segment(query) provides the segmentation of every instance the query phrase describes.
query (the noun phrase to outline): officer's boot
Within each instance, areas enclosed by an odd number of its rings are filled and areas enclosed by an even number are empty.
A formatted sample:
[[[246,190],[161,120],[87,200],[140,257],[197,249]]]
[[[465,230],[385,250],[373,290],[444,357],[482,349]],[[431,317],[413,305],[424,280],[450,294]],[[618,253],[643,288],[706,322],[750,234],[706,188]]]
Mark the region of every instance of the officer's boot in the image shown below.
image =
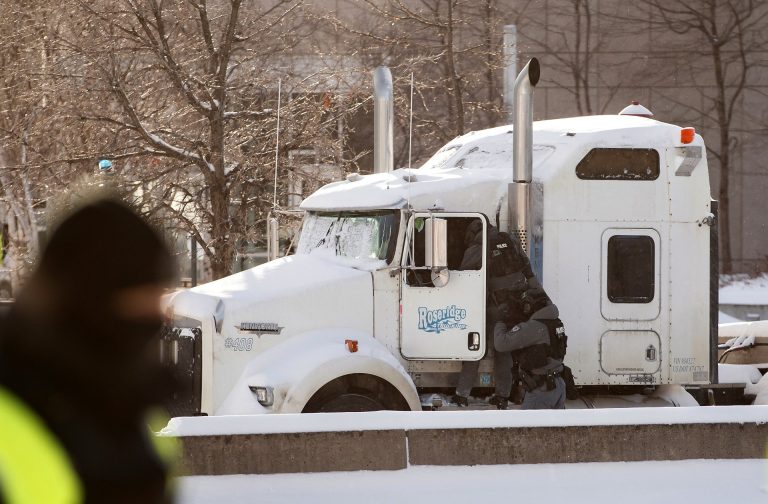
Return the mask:
[[[468,405],[468,398],[464,396],[458,394],[454,394],[451,398],[451,402],[460,407],[467,407]]]
[[[500,410],[506,410],[508,406],[508,398],[507,398],[494,394],[489,400],[489,404],[496,406]]]

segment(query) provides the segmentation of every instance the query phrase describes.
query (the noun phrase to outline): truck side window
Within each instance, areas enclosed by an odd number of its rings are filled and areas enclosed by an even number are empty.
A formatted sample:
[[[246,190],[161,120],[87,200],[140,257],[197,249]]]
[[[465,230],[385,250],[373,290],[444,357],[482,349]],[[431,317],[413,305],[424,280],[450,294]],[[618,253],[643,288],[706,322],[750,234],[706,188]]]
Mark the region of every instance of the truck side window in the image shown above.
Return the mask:
[[[455,217],[448,220],[448,260],[449,270],[461,271],[472,270],[480,270],[482,267],[483,250],[482,235],[482,223],[479,218],[471,217]]]
[[[656,149],[634,148],[592,148],[576,167],[576,177],[585,180],[632,180],[636,181],[647,180],[655,180],[659,177],[660,169],[659,153]]]
[[[644,235],[616,235],[609,238],[608,245],[607,272],[607,291],[608,299],[614,303],[649,303],[654,299],[655,285],[655,244],[652,237]]]
[[[482,259],[484,255],[482,241],[478,244],[468,240],[468,233],[473,222],[477,222],[473,227],[482,229],[482,223],[480,219],[475,217],[448,217],[447,222],[448,230],[447,235],[448,269],[453,271],[478,270],[482,269]],[[413,236],[413,267],[425,267],[425,248],[426,232],[424,226],[415,225]],[[408,285],[417,286],[432,286],[430,271],[424,270],[407,270],[406,279]]]

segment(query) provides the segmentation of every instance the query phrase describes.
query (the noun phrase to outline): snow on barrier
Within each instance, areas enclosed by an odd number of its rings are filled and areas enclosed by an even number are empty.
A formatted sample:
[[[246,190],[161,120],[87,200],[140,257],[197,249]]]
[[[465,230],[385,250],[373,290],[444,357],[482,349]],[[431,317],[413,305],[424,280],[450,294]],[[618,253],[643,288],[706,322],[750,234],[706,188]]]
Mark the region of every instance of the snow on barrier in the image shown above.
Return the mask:
[[[386,412],[174,418],[159,435],[178,437],[181,441],[183,457],[182,472],[187,475],[263,474],[363,470],[397,470],[413,465],[475,465],[705,459],[743,459],[764,457],[768,437],[768,405],[706,408],[649,408],[602,410],[425,412]]]

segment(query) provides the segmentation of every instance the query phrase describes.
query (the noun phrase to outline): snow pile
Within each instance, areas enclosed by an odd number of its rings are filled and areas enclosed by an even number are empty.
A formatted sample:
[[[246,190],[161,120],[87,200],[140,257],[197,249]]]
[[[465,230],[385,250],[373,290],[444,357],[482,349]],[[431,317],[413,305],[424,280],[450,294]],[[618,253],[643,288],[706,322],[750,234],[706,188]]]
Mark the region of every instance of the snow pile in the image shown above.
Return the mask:
[[[674,406],[683,407],[695,407],[699,405],[692,395],[685,390],[681,385],[660,385],[654,392],[653,397],[662,398]]]
[[[352,431],[403,429],[411,430],[424,429],[439,429],[579,426],[684,424],[695,423],[768,423],[768,406],[723,406],[715,408],[694,407],[690,408],[644,408],[641,415],[636,408],[569,410],[543,410],[523,411],[519,410],[422,412],[381,411],[358,413],[337,413],[188,417],[173,418],[160,435],[182,436]]]
[[[725,342],[723,345],[724,346],[731,349],[744,348],[754,346],[756,337],[754,333],[744,333],[740,335],[732,338]]]
[[[721,276],[719,295],[719,303],[725,305],[768,305],[768,275],[764,274],[753,278],[746,275],[725,275]]]
[[[749,387],[749,393],[757,395],[752,405],[768,405],[768,373],[759,380],[756,385]]]
[[[758,369],[751,365],[725,364],[719,364],[718,369],[719,383],[737,383],[756,384],[761,380],[762,376]]]
[[[768,320],[763,321],[745,322],[729,324],[721,324],[718,329],[718,334],[720,338],[728,337],[729,339],[724,345],[731,347],[744,347],[753,346],[756,342],[756,338],[761,338],[768,337]]]
[[[718,364],[719,383],[746,383],[745,394],[750,395],[756,395],[753,405],[768,405],[768,374],[763,376],[755,366],[749,365]]]

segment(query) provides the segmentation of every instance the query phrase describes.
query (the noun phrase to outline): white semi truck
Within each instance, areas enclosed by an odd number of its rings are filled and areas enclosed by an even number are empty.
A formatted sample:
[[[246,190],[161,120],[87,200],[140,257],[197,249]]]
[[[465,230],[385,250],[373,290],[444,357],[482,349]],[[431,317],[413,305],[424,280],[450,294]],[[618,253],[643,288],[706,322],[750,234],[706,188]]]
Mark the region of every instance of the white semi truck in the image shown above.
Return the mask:
[[[351,176],[321,188],[302,203],[305,216],[296,254],[174,295],[169,301],[170,326],[165,333],[164,358],[176,367],[186,385],[171,413],[177,415],[421,409],[420,391],[453,389],[463,360],[482,360],[476,386],[492,387],[492,340],[486,335],[487,258],[479,270],[460,270],[466,227],[475,221],[518,235],[529,254],[535,273],[559,308],[569,337],[567,359],[579,387],[656,387],[667,384],[706,386],[717,382],[716,341],[717,288],[716,203],[711,200],[704,141],[691,129],[631,115],[581,117],[532,122],[532,94],[539,77],[538,61],[532,60],[519,75],[515,89],[515,124],[470,133],[450,141],[419,169],[386,169],[391,160],[391,113],[377,114],[376,164],[381,173]],[[386,71],[378,74],[377,94],[387,90]]]

